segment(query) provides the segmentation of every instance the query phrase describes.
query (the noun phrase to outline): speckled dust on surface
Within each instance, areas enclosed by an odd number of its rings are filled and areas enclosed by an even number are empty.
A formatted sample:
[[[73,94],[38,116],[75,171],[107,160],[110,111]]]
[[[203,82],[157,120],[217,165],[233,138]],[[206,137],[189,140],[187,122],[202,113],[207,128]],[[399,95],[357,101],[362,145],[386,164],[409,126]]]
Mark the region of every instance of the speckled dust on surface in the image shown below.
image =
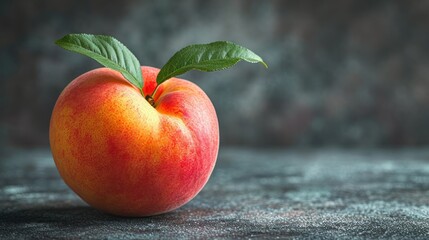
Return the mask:
[[[429,150],[393,150],[389,151],[373,150],[255,150],[230,148],[221,150],[216,168],[209,182],[200,194],[191,202],[178,210],[162,215],[145,218],[121,218],[105,214],[86,205],[61,181],[48,150],[10,151],[3,155],[0,161],[0,239],[83,238],[87,239],[196,238],[208,239],[215,238],[294,238],[348,238],[360,239],[375,238],[400,239],[429,239]]]

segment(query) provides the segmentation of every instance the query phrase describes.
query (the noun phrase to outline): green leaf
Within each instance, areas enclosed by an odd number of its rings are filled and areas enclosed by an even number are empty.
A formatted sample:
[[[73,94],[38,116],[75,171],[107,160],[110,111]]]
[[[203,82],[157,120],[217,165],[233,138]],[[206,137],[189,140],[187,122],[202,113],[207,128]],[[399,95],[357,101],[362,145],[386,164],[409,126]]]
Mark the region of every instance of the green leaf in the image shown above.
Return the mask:
[[[234,43],[225,41],[219,41],[211,43],[191,45],[184,48],[175,53],[162,68],[157,76],[157,83],[158,85],[172,77],[182,74],[193,69],[208,72],[222,70],[231,67],[241,60],[242,60],[252,63],[260,63],[267,67],[266,63],[260,57],[250,50]]]
[[[144,84],[139,61],[137,59],[131,52],[129,49],[116,39],[110,36],[85,34],[68,34],[54,43],[67,50],[85,55],[95,60],[104,66],[120,72],[126,79],[142,91],[143,85]]]

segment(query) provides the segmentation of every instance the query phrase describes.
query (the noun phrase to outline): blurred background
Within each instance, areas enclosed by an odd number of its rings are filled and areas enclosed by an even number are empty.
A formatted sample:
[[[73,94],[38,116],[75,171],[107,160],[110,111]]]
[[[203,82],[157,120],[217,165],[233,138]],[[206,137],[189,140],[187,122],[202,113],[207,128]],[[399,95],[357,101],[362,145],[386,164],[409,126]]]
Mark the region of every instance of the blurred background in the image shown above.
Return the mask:
[[[93,60],[61,49],[54,44],[55,40],[69,33],[112,34],[130,48],[143,65],[161,67],[176,50],[193,43],[205,43],[217,40],[230,40],[252,49],[268,62],[269,70],[259,65],[240,63],[232,69],[215,73],[190,72],[181,77],[194,81],[206,91],[216,108],[219,119],[222,145],[257,147],[407,147],[429,145],[429,29],[429,1],[373,1],[353,0],[331,1],[291,1],[223,0],[201,1],[193,0],[171,1],[162,0],[150,1],[125,0],[115,3],[108,1],[63,0],[13,1],[1,0],[0,5],[1,30],[0,45],[0,143],[2,150],[11,147],[49,147],[48,134],[50,114],[57,98],[64,87],[75,77],[100,65]]]

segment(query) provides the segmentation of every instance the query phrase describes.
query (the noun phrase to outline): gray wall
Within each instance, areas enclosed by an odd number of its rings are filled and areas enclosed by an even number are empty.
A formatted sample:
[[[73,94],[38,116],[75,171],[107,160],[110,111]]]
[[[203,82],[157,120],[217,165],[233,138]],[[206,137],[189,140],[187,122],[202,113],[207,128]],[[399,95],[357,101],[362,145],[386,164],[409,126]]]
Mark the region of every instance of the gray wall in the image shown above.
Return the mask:
[[[54,45],[53,41],[70,32],[82,32],[114,35],[131,49],[144,65],[161,67],[175,51],[186,45],[223,39],[234,41],[250,48],[263,57],[270,66],[267,70],[257,65],[241,63],[231,70],[215,73],[193,72],[182,76],[199,84],[211,98],[217,110],[220,123],[222,144],[269,147],[280,146],[332,146],[365,147],[421,146],[429,144],[429,29],[429,1],[263,1],[250,0],[220,1],[185,0],[181,1],[121,1],[114,4],[99,0],[93,1],[74,0],[56,1],[0,1],[1,30],[0,45],[1,110],[0,125],[2,146],[48,146],[48,129],[50,113],[61,90],[75,77],[100,65],[85,57],[65,51]]]

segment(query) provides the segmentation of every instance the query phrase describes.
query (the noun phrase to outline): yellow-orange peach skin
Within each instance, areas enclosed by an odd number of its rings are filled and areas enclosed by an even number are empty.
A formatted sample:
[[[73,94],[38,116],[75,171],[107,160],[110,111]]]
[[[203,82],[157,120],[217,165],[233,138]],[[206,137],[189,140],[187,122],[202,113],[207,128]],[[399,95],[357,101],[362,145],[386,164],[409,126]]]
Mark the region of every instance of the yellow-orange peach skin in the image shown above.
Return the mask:
[[[50,125],[50,144],[54,160],[61,176],[69,187],[91,206],[112,214],[126,216],[148,216],[170,211],[183,205],[192,199],[205,185],[215,165],[219,146],[219,135],[218,122],[215,110],[211,102],[204,92],[196,85],[183,79],[173,78],[160,85],[154,97],[155,106],[151,106],[138,89],[125,80],[121,74],[108,68],[99,68],[86,73],[73,80],[64,90],[57,101],[52,114]],[[156,85],[156,79],[159,69],[148,67],[141,67],[144,80],[143,92],[145,96],[152,93]]]

